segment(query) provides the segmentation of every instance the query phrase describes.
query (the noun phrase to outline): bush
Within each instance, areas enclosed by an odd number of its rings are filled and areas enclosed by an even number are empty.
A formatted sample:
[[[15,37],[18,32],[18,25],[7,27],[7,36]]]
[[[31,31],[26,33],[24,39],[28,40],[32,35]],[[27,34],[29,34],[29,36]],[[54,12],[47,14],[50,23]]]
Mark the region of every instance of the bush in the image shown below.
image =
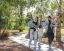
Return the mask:
[[[43,36],[43,38],[46,38],[47,36],[47,32],[45,32]]]
[[[1,30],[0,33],[0,39],[3,40],[8,39],[9,33],[7,30]]]

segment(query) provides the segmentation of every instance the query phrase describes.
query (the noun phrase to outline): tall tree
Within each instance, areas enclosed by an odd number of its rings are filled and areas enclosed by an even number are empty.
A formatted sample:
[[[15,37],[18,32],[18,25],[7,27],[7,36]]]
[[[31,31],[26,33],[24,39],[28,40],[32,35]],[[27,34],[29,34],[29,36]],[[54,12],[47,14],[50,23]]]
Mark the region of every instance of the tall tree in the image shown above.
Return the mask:
[[[58,13],[57,24],[57,29],[56,38],[58,42],[59,47],[63,46],[62,45],[61,40],[61,21],[62,17],[61,8],[61,0],[57,0],[58,6]]]

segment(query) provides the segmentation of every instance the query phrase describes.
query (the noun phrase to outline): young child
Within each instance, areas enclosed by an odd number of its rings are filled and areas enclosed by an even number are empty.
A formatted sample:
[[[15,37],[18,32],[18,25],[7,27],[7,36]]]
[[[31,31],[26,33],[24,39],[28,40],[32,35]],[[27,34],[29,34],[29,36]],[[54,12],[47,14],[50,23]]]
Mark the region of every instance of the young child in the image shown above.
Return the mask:
[[[38,39],[39,43],[38,44],[39,48],[41,48],[42,41],[43,31],[42,25],[39,25],[38,32]]]

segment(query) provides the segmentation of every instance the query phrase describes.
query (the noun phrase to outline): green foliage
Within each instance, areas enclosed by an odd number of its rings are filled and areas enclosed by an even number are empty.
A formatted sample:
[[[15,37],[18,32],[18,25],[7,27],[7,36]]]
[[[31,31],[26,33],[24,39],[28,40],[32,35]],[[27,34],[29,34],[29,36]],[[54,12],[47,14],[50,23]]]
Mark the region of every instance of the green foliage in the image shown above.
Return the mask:
[[[64,23],[64,0],[62,0],[62,20],[63,20],[63,23]],[[64,25],[64,24],[63,25]]]
[[[26,23],[24,16],[20,16],[19,19],[18,18],[14,27],[14,29],[23,30],[25,29],[25,21]]]
[[[19,29],[20,29],[24,30],[25,28],[25,20],[24,16],[21,16],[19,23]]]
[[[28,20],[33,19],[32,14],[30,11],[28,14],[27,12],[27,18]]]
[[[22,0],[0,0],[0,28],[1,28],[14,29],[16,27],[14,27],[16,24],[18,22],[19,25],[18,26],[16,29],[20,29],[18,28],[23,29],[24,29],[25,23],[25,21],[22,15],[23,13],[23,9],[26,5],[26,1]],[[19,6],[20,11],[17,13],[12,12],[13,8],[15,7],[16,11],[17,10],[19,9],[16,9],[18,6],[19,4],[20,8]],[[16,18],[17,17],[13,15],[17,15],[17,16],[20,15],[19,19],[21,20],[16,19]],[[17,21],[15,20],[19,20]]]
[[[27,0],[27,4],[26,5],[28,8],[36,5],[41,1],[39,0]]]
[[[40,0],[0,0],[0,28],[7,28],[7,29],[22,29],[23,30],[25,28],[25,23],[26,23],[26,21],[27,21],[32,18],[32,15],[33,13],[29,13],[27,14],[27,18],[25,19],[24,15],[23,15],[23,10],[24,10],[24,8],[28,7],[27,8],[34,7],[35,5],[38,5],[39,3],[41,3],[41,1]],[[36,7],[37,8],[36,11],[35,11],[37,15],[44,15],[44,13],[48,12],[50,10],[49,8],[50,8],[50,6],[51,6],[51,8],[54,12],[57,9],[58,5],[56,2],[51,2],[50,0],[45,0],[46,2],[45,2],[45,5],[43,6],[43,8],[41,7],[41,9],[37,7]],[[62,15],[62,18],[64,20],[64,7],[63,7],[64,6],[64,0],[62,0],[62,13],[63,15]],[[49,6],[49,4],[51,2],[51,5]],[[17,17],[20,19],[17,19]],[[44,2],[42,2],[43,4]],[[17,12],[17,11],[19,11]],[[44,1],[44,0],[43,0]],[[41,10],[42,9],[42,10]],[[53,13],[54,14],[54,13]]]
[[[47,36],[47,32],[45,32],[43,36],[45,39]]]
[[[58,6],[57,3],[53,2],[55,3],[51,3],[51,7],[53,8],[50,8],[54,10],[57,9]]]

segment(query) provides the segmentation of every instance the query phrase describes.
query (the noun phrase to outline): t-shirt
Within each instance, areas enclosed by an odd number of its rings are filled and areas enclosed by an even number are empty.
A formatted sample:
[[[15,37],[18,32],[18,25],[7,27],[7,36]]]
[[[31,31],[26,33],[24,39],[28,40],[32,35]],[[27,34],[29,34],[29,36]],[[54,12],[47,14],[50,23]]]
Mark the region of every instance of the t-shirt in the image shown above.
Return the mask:
[[[40,28],[38,30],[38,36],[43,36],[43,30],[44,29]]]

